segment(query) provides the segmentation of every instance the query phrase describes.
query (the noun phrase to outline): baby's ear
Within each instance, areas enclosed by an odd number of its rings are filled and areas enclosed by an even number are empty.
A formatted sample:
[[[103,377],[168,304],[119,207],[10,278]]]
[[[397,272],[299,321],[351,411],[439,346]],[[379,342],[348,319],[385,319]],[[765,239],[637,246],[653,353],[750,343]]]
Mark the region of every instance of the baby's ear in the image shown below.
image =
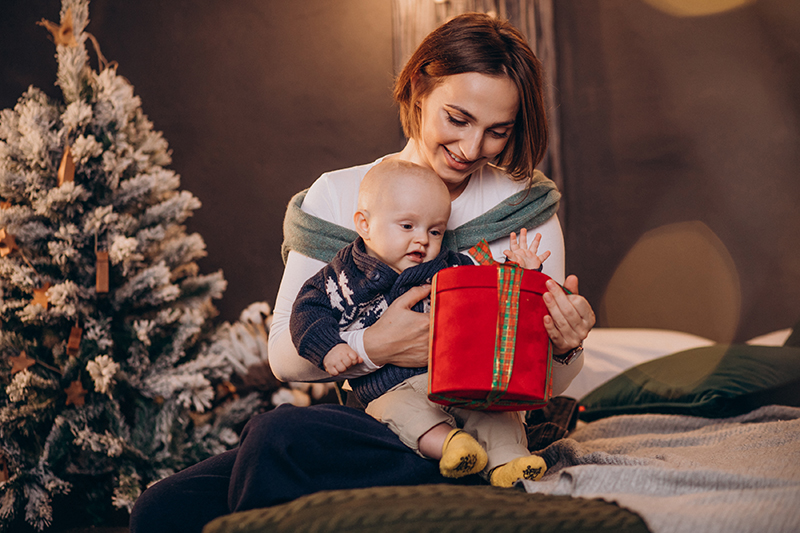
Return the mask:
[[[368,212],[361,210],[357,210],[354,215],[354,222],[356,230],[360,237],[365,240],[368,240],[369,236],[369,227]]]

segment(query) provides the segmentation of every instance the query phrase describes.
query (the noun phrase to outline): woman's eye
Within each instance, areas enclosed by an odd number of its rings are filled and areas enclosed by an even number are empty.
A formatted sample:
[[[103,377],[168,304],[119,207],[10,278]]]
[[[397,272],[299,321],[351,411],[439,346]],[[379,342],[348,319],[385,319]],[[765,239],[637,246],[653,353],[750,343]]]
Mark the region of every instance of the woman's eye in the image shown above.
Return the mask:
[[[493,137],[499,139],[503,139],[508,138],[509,134],[509,130],[503,131],[504,132],[499,132],[495,130],[489,130],[489,134]]]
[[[459,120],[449,113],[448,114],[448,121],[452,124],[458,126],[466,126],[468,123],[465,121]]]

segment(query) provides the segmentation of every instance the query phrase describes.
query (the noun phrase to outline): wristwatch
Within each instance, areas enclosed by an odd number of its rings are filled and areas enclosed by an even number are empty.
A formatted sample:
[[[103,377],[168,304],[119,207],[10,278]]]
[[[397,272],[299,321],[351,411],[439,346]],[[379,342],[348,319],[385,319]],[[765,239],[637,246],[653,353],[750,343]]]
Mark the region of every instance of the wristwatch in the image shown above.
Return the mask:
[[[554,353],[552,356],[554,361],[560,364],[564,365],[568,365],[572,362],[582,354],[584,350],[582,341],[577,347],[563,354],[558,355]]]

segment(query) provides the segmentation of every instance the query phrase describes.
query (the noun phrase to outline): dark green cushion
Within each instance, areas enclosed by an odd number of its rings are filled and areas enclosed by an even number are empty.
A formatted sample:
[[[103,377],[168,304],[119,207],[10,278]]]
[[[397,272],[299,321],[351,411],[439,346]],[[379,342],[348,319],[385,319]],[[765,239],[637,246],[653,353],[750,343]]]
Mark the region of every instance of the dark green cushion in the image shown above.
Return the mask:
[[[800,347],[800,320],[792,329],[790,335],[785,342],[784,346]]]
[[[649,531],[638,515],[605,501],[527,493],[516,489],[504,489],[488,486],[465,486],[441,484],[324,491],[278,506],[235,513],[215,519],[204,528],[203,533],[297,533],[304,532],[327,533],[437,533],[441,532],[478,533],[530,532],[535,533],[563,532],[578,533],[645,533]]]
[[[800,406],[800,348],[787,346],[782,347],[719,344],[675,353],[634,367],[597,388],[580,400],[580,419],[591,420],[614,415],[654,413],[690,415],[711,418],[721,418],[742,414],[764,405],[774,404]]]

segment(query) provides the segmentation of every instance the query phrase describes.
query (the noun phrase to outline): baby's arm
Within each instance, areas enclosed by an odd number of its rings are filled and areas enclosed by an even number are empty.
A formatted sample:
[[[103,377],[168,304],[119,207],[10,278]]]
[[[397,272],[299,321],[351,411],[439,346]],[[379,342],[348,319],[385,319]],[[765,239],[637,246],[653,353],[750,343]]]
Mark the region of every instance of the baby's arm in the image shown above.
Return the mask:
[[[290,319],[290,330],[293,342],[299,355],[312,363],[319,368],[327,371],[326,364],[327,356],[339,345],[347,346],[340,334],[339,321],[341,317],[341,311],[333,307],[326,288],[326,282],[328,278],[335,279],[339,276],[333,267],[326,266],[305,283],[296,297]],[[354,365],[348,363],[340,372]]]
[[[520,238],[518,243],[516,234],[513,231],[510,235],[510,250],[505,250],[504,254],[509,260],[514,262],[526,269],[539,270],[542,264],[550,255],[550,251],[544,251],[541,255],[537,255],[538,247],[542,237],[540,233],[536,234],[530,246],[527,246],[527,229],[523,228],[520,231]]]
[[[349,345],[342,343],[335,346],[326,354],[323,360],[324,367],[327,372],[333,376],[336,376],[355,365],[363,362],[361,358]]]

